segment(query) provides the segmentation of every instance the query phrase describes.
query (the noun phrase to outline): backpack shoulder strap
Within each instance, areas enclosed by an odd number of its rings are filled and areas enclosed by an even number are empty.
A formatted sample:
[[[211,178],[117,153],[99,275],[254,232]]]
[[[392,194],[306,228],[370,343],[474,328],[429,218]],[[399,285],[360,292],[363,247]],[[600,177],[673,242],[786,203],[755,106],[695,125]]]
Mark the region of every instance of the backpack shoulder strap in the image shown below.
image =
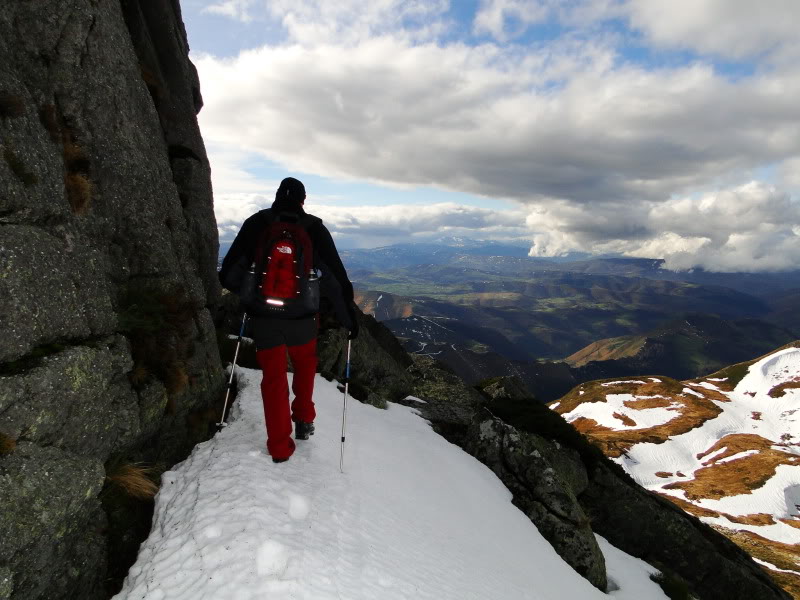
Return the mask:
[[[308,233],[313,245],[313,237],[312,231],[322,224],[322,220],[315,216],[308,214],[304,214],[297,223]]]
[[[272,223],[274,219],[274,211],[270,208],[264,209],[258,212],[257,214],[261,220],[262,224],[266,226]]]
[[[315,226],[322,224],[322,219],[312,215],[306,213],[301,219],[300,221],[307,230]]]

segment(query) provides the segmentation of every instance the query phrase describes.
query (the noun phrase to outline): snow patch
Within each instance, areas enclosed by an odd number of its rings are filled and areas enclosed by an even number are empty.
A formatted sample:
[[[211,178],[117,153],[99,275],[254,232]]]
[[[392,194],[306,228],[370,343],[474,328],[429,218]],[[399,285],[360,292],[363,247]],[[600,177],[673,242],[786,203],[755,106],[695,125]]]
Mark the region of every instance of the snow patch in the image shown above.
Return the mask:
[[[716,450],[703,457],[702,458],[703,464],[707,464],[715,458],[715,457],[720,455],[727,451],[727,447],[724,446]]]
[[[404,399],[407,401],[410,401],[418,403],[426,404],[427,403],[425,400],[418,398],[414,396],[408,396]]]
[[[257,571],[259,575],[270,577],[279,577],[284,574],[287,568],[289,557],[289,553],[286,547],[282,544],[273,540],[267,540],[259,546],[256,557]]]
[[[637,409],[629,407],[625,404],[638,398],[631,394],[607,394],[605,402],[593,402],[581,404],[568,413],[562,415],[569,423],[581,417],[592,419],[601,426],[616,430],[622,430],[643,429],[653,427],[667,423],[680,415],[676,410],[681,404],[674,402],[667,407]],[[631,419],[635,424],[631,425],[624,423],[625,418]]]
[[[339,471],[341,395],[334,382],[315,380],[316,436],[299,443],[289,462],[274,464],[264,450],[265,434],[258,372],[242,368],[239,393],[228,426],[211,440],[198,445],[187,459],[166,474],[156,499],[153,529],[115,600],[313,599],[318,600],[418,600],[510,598],[522,600],[606,600],[608,596],[592,586],[563,561],[525,515],[511,503],[511,494],[489,469],[434,432],[428,423],[407,407],[391,403],[387,411],[357,402],[349,404],[344,474]],[[651,568],[600,540],[613,579],[620,589],[610,593],[617,600],[663,600],[661,589],[648,579]]]
[[[699,387],[707,389],[714,391],[720,391],[718,387],[712,384],[705,381],[702,382],[689,384],[698,387]]]
[[[792,378],[800,375],[800,348],[791,347],[772,354],[749,367],[748,372],[737,385],[733,391],[737,394],[752,394],[767,395],[772,388]]]
[[[619,550],[601,536],[594,534],[605,558],[608,578],[608,596],[620,599],[657,598],[666,600],[668,598],[654,582],[650,579],[650,575],[659,574],[658,570],[642,560],[631,556]],[[656,585],[656,590],[652,589]]]
[[[292,519],[296,521],[301,521],[307,518],[310,511],[310,502],[306,497],[295,493],[289,493],[288,498],[289,514]]]
[[[753,560],[757,563],[771,570],[779,572],[788,573],[800,576],[800,571],[788,570],[779,568],[771,563],[762,560],[757,558],[753,557]]]
[[[748,450],[717,460],[715,464],[722,464],[736,460],[759,453],[759,450]]]

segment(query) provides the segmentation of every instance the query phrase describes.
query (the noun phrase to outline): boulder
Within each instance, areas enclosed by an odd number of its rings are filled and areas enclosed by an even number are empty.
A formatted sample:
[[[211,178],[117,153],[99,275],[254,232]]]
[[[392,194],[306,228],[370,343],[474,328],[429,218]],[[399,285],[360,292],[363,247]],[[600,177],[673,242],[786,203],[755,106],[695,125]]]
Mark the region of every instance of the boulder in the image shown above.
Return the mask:
[[[489,467],[513,494],[513,503],[523,511],[564,560],[598,589],[605,591],[607,584],[605,561],[586,515],[576,496],[586,490],[588,479],[577,452],[557,446],[538,435],[521,432],[493,417],[485,410],[476,416],[465,438],[464,449]]]
[[[453,443],[461,445],[467,430],[477,409],[481,406],[482,398],[480,394],[442,363],[428,356],[416,354],[412,356],[413,363],[408,371],[413,380],[412,395],[424,402],[408,401],[398,401],[416,408],[423,417],[430,421],[435,431]]]

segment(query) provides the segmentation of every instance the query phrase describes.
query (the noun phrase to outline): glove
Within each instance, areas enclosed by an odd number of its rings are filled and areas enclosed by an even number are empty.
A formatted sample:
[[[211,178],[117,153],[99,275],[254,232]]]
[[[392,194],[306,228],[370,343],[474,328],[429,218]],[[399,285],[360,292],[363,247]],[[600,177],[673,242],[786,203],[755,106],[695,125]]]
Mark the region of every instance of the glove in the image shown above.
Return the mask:
[[[359,324],[353,304],[348,306],[348,313],[352,324],[348,336],[348,340],[353,340],[357,338],[359,331]]]
[[[359,331],[359,327],[358,323],[354,318],[353,323],[353,327],[350,329],[347,340],[353,340],[357,338],[358,336]]]

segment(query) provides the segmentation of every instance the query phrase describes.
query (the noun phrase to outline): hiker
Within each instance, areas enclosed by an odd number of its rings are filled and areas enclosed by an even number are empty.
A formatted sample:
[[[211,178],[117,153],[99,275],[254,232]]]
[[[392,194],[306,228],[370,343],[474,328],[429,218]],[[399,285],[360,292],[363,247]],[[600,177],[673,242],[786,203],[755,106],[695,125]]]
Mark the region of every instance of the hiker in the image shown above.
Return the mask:
[[[296,443],[291,439],[293,421],[295,426],[295,439],[306,440],[314,433],[315,406],[312,399],[317,362],[316,350],[319,315],[317,288],[332,307],[339,321],[349,332],[349,339],[354,339],[358,333],[352,284],[349,280],[330,233],[320,219],[304,212],[305,186],[298,180],[288,176],[281,182],[271,208],[259,211],[245,221],[223,261],[219,276],[222,286],[239,295],[250,317],[253,337],[256,345],[258,362],[263,372],[261,387],[267,434],[267,448],[274,462],[284,462],[294,453]],[[287,350],[294,369],[292,389],[294,396],[290,411],[287,376]],[[317,268],[322,274],[317,280]]]

